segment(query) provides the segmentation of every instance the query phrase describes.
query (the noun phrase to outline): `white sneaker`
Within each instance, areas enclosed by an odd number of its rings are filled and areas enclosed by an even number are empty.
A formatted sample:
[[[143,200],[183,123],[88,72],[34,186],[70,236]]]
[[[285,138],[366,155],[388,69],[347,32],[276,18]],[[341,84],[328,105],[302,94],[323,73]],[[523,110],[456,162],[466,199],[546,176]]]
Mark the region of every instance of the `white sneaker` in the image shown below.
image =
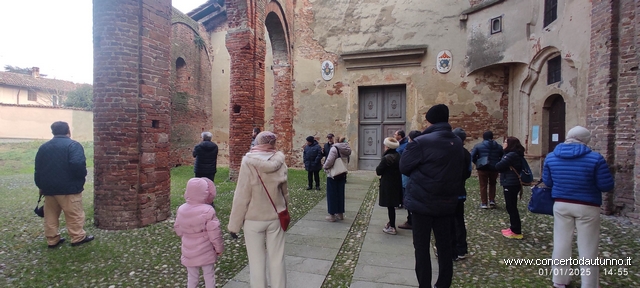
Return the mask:
[[[398,234],[397,233],[396,229],[395,228],[390,226],[388,222],[383,229],[383,232],[387,234],[394,235]]]

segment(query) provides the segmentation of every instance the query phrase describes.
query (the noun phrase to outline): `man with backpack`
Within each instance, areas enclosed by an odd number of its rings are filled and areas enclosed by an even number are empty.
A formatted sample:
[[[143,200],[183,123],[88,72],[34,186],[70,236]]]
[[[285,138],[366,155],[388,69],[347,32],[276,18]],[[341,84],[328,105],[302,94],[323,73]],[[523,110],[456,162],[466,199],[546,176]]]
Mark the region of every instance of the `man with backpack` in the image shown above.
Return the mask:
[[[492,131],[487,131],[483,133],[483,141],[474,146],[471,152],[471,159],[476,166],[480,187],[480,191],[481,201],[480,208],[484,209],[495,208],[496,183],[499,172],[496,171],[495,164],[499,162],[503,155],[503,151],[502,146],[493,140],[493,135]]]

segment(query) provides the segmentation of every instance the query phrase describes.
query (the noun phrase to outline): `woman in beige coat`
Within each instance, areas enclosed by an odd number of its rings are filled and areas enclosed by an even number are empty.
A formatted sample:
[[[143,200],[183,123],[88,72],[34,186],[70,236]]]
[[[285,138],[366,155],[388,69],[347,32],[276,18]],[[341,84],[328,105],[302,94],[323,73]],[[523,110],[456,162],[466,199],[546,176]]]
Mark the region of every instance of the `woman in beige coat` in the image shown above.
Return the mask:
[[[288,202],[287,177],[287,169],[284,153],[275,150],[276,135],[268,130],[258,134],[256,138],[257,145],[252,148],[243,158],[241,164],[228,225],[229,232],[237,233],[243,228],[250,269],[250,284],[252,288],[267,288],[267,282],[266,271],[269,270],[270,288],[286,288],[286,275],[284,257],[285,231],[281,228],[279,218],[267,194],[271,196],[278,212],[284,210]],[[262,181],[268,191],[264,191]]]

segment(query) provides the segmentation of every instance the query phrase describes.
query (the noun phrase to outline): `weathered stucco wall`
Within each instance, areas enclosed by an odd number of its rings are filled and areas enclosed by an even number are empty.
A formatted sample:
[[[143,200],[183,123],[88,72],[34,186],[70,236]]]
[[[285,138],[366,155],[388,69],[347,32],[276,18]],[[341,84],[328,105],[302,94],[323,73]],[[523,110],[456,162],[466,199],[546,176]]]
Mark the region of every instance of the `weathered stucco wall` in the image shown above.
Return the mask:
[[[6,105],[0,104],[0,138],[31,139],[49,139],[53,137],[51,133],[51,123],[58,121],[63,121],[69,124],[71,132],[71,138],[78,141],[93,141],[93,112],[75,109],[52,107],[18,105]]]
[[[434,104],[443,103],[449,105],[452,125],[465,128],[469,136],[467,144],[468,149],[480,138],[484,129],[490,129],[502,134],[506,127],[506,101],[508,77],[508,70],[497,68],[467,76],[465,64],[466,44],[466,32],[458,21],[460,12],[469,7],[469,1],[452,1],[440,2],[436,5],[417,5],[403,1],[383,1],[361,5],[353,1],[342,1],[327,3],[316,1],[299,1],[296,8],[295,83],[295,104],[296,114],[300,115],[295,122],[294,147],[301,147],[307,135],[320,135],[323,141],[327,132],[346,136],[357,154],[358,132],[358,87],[406,84],[406,130],[425,129],[424,113]],[[395,50],[426,45],[428,50],[418,66],[348,70],[340,54],[367,51]],[[442,50],[449,50],[453,55],[452,70],[446,74],[438,73],[435,66],[437,53]],[[335,64],[335,74],[331,82],[321,79],[321,62],[330,59]],[[352,157],[351,168],[356,168],[358,164]],[[338,5],[345,9],[335,9]]]
[[[467,72],[474,74],[496,65],[502,65],[510,68],[509,99],[509,134],[520,138],[527,148],[527,155],[536,174],[540,170],[541,160],[548,152],[548,125],[544,108],[545,102],[551,95],[560,94],[566,103],[567,111],[565,124],[567,132],[573,125],[586,125],[586,97],[589,62],[590,22],[591,5],[588,1],[566,0],[559,0],[558,5],[557,19],[544,28],[544,1],[504,1],[484,9],[470,13],[467,20],[460,23],[468,31],[466,61]],[[548,60],[559,55],[562,59],[561,64],[562,81],[547,86]],[[502,16],[502,32],[491,34],[491,19]],[[540,127],[538,144],[531,144],[531,129],[535,125]]]

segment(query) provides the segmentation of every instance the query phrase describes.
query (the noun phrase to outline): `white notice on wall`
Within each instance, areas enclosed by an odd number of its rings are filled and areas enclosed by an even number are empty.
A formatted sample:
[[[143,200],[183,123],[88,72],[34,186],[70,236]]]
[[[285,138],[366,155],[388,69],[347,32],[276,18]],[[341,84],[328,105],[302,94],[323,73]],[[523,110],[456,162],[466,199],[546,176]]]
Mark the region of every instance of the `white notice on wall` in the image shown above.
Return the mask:
[[[554,142],[558,142],[559,138],[559,134],[554,134],[556,133],[552,134],[552,141]]]

